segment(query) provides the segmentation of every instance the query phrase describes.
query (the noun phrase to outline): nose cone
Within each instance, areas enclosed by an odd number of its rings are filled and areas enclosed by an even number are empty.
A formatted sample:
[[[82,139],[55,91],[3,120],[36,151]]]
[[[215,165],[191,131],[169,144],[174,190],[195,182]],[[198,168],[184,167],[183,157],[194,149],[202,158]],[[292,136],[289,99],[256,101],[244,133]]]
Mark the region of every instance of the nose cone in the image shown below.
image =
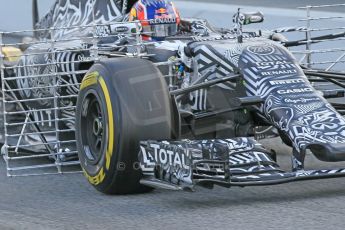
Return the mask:
[[[240,59],[239,66],[244,76],[246,90],[247,96],[259,96],[265,101],[262,106],[255,108],[262,115],[273,125],[290,139],[297,153],[307,148],[313,152],[318,159],[325,161],[345,161],[345,118],[338,113],[313,87],[310,83],[297,62],[289,52],[283,47],[267,43],[250,44],[245,47]]]

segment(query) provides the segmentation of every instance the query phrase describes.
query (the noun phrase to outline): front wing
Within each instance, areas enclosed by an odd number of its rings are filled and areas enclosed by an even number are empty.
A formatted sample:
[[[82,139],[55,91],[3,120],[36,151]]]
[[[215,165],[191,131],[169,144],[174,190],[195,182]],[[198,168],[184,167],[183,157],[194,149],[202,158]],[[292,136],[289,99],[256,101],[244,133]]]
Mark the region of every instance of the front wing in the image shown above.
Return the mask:
[[[247,186],[269,185],[286,183],[296,181],[341,177],[345,176],[345,168],[341,169],[325,170],[303,170],[288,172],[281,169],[274,159],[275,155],[267,151],[261,144],[250,138],[237,138],[233,139],[203,140],[161,141],[147,141],[141,142],[139,157],[140,165],[143,175],[141,183],[148,186],[176,190],[194,190],[196,185],[211,188],[215,185],[219,185],[225,187],[238,186],[242,187]]]

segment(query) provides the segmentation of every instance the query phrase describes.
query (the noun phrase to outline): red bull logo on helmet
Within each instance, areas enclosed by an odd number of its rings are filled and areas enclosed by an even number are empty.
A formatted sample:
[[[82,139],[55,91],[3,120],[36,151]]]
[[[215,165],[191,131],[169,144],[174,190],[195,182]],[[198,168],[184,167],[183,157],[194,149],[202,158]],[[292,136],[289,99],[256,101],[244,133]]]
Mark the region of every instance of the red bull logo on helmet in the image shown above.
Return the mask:
[[[158,8],[160,9],[155,10],[156,15],[160,15],[167,14],[168,13],[167,9],[163,8]]]

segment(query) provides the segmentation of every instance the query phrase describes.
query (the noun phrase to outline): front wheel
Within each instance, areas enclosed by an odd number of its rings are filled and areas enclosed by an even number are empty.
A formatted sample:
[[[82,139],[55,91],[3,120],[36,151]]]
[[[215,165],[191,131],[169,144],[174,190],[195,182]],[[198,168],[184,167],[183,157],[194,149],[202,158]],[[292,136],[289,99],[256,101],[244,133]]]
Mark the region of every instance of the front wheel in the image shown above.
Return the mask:
[[[85,175],[90,183],[101,192],[108,194],[123,194],[143,192],[149,188],[140,185],[141,173],[138,161],[139,145],[140,140],[158,140],[171,139],[174,128],[174,121],[172,111],[172,103],[165,80],[157,68],[150,61],[134,58],[127,58],[123,59],[111,59],[95,64],[84,78],[81,85],[77,103],[76,122],[76,136],[79,159]]]

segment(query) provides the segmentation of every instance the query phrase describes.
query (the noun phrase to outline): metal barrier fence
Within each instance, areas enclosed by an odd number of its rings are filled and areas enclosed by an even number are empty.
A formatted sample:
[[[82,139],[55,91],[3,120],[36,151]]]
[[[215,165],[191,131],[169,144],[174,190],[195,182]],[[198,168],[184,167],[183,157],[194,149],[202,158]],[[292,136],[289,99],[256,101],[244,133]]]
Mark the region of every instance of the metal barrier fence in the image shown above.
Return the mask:
[[[138,22],[131,23],[134,30],[103,35],[101,31],[121,26],[122,22],[107,24],[93,24],[85,26],[62,28],[52,28],[45,30],[6,32],[0,33],[0,50],[8,52],[6,56],[0,56],[2,97],[2,113],[4,136],[3,135],[4,144],[1,151],[6,163],[8,176],[21,176],[71,173],[80,172],[79,162],[77,156],[75,134],[75,113],[77,96],[79,91],[80,82],[90,66],[102,56],[105,58],[111,51],[126,49],[130,53],[112,52],[111,56],[142,57],[146,55],[141,51],[143,43],[140,35]],[[49,39],[11,44],[2,42],[4,37],[23,33],[50,33]],[[81,37],[54,36],[67,29],[85,30]],[[179,60],[155,63],[158,66],[168,66],[167,82],[171,82],[174,63]],[[135,40],[130,44],[121,44],[121,36],[129,36]],[[98,44],[101,39],[112,39],[116,42],[105,45]],[[31,47],[23,53],[19,52],[19,48],[23,46]]]
[[[336,14],[334,13],[330,16],[314,17],[313,14],[316,9],[321,10],[332,10],[332,8],[340,8],[345,10],[345,3],[343,4],[334,4],[300,7],[298,8],[306,11],[306,18],[298,20],[306,23],[306,28],[300,28],[299,31],[305,33],[305,41],[303,41],[299,44],[305,44],[305,50],[294,51],[293,53],[301,55],[300,63],[308,67],[322,69],[326,71],[337,69],[336,70],[344,71],[345,67],[345,23],[345,14],[343,13]]]
[[[2,91],[2,113],[4,136],[4,145],[1,150],[6,163],[8,176],[19,176],[78,172],[80,171],[76,148],[76,143],[74,135],[74,127],[75,119],[74,114],[79,85],[82,78],[87,71],[87,66],[98,59],[102,52],[121,47],[115,45],[111,47],[100,47],[96,45],[101,37],[96,30],[100,30],[105,26],[112,25],[91,25],[76,28],[80,30],[91,30],[90,35],[77,38],[56,38],[55,34],[69,28],[52,28],[48,30],[28,31],[19,31],[8,33],[0,33],[0,50],[7,51],[6,57],[0,57],[1,73],[2,79],[1,83]],[[4,44],[3,40],[5,36],[23,33],[50,33],[49,39],[33,41],[26,43]],[[21,54],[17,48],[25,45],[34,48]],[[138,50],[136,56],[140,56],[140,36],[134,34],[138,39],[138,44],[132,47]],[[69,47],[65,48],[67,42]],[[18,65],[14,63],[19,60]]]

